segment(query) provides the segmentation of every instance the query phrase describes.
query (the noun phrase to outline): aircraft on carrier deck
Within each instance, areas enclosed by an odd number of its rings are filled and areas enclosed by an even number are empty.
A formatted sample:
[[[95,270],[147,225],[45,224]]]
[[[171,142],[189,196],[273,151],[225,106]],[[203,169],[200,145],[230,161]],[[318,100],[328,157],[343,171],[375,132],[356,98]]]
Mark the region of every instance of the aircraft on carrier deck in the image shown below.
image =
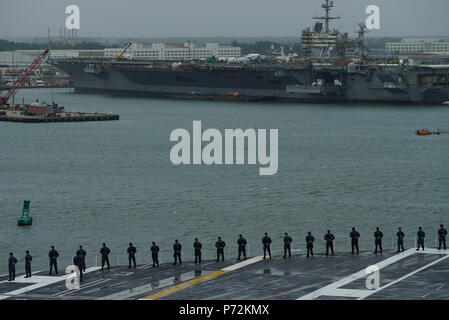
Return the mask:
[[[412,59],[395,59],[387,58],[380,60],[367,54],[364,38],[366,31],[366,24],[359,24],[358,38],[350,39],[348,35],[330,27],[330,21],[341,17],[331,15],[331,10],[335,7],[333,1],[326,0],[322,6],[326,15],[313,17],[318,20],[313,27],[302,30],[301,39],[302,57],[271,57],[266,61],[254,61],[250,59],[244,63],[227,61],[223,62],[219,57],[210,57],[208,62],[190,56],[190,45],[183,49],[188,50],[189,55],[181,59],[173,59],[169,57],[163,60],[155,60],[151,58],[127,59],[124,54],[130,43],[116,57],[88,58],[53,58],[48,61],[68,74],[72,77],[76,92],[167,97],[193,99],[244,101],[275,100],[286,101],[335,103],[375,103],[440,104],[449,99],[449,65],[440,63],[432,64]]]

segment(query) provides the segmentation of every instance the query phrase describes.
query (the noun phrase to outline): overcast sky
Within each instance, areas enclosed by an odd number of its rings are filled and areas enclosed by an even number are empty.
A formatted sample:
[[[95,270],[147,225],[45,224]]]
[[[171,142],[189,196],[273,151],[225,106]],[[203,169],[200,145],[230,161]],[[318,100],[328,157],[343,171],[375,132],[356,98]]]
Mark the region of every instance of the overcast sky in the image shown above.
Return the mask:
[[[59,36],[59,28],[64,26],[66,17],[65,11],[66,5],[75,4],[80,8],[80,24],[79,37],[194,37],[217,36],[237,37],[242,36],[298,36],[303,27],[312,25],[312,15],[323,13],[320,7],[324,0],[119,0],[0,0],[0,37],[46,37],[48,26],[51,30],[52,37]],[[334,0],[335,5],[334,14],[338,14],[343,18],[332,22],[332,27],[338,27],[343,32],[353,33],[355,23],[366,20],[365,7],[370,4],[378,5],[381,11],[381,29],[370,32],[369,36],[416,36],[449,35],[449,0]]]

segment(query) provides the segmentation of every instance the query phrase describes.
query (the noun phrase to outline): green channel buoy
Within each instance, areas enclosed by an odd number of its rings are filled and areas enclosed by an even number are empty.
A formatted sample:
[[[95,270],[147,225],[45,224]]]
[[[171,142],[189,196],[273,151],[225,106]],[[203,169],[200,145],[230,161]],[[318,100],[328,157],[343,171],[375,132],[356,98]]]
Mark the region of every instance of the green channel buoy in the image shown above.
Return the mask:
[[[22,213],[21,218],[18,219],[18,226],[25,226],[32,225],[32,217],[29,216],[30,212],[30,200],[24,200],[23,205]]]

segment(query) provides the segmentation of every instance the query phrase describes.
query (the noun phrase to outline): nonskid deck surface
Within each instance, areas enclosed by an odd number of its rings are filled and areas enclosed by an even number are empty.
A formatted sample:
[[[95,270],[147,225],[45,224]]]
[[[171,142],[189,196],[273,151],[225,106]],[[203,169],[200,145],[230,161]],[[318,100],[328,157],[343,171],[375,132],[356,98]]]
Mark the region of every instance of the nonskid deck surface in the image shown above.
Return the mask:
[[[283,259],[279,256],[264,260],[259,256],[240,261],[229,258],[224,262],[204,261],[201,265],[189,261],[176,266],[166,262],[155,268],[150,265],[139,265],[136,269],[125,266],[114,266],[109,270],[100,271],[98,267],[87,268],[84,280],[79,289],[67,289],[66,282],[68,275],[61,273],[57,276],[49,276],[47,272],[35,272],[29,280],[18,274],[15,282],[9,282],[6,275],[0,276],[0,299],[53,299],[86,299],[90,300],[103,299],[140,299],[144,300],[167,299],[199,300],[204,299],[253,299],[257,300],[278,299],[303,300],[318,299],[449,299],[449,250],[445,251],[431,248],[418,252],[413,248],[399,254],[389,251],[376,255],[370,252],[363,252],[359,255],[339,254],[332,257],[317,254],[312,258],[307,258],[303,255],[293,255],[291,259]],[[380,288],[368,290],[365,283],[368,275],[364,269],[374,264],[379,268]]]

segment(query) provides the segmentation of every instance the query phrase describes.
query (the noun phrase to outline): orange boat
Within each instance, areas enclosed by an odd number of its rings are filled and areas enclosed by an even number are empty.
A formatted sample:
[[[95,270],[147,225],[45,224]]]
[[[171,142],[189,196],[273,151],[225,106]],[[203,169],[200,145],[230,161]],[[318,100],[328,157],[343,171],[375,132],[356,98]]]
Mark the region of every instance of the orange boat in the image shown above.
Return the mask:
[[[416,134],[419,135],[429,135],[433,133],[426,129],[420,129],[416,131]]]

